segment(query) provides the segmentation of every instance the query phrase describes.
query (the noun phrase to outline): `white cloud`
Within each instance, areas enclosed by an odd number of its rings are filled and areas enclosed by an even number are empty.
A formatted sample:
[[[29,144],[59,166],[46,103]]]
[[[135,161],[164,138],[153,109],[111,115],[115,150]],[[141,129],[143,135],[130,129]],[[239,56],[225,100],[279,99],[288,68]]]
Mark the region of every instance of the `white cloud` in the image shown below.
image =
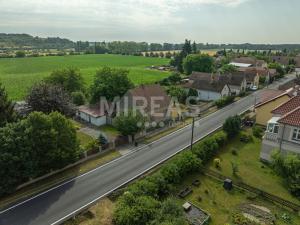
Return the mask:
[[[35,28],[38,30],[50,28],[57,29],[98,29],[105,34],[116,33],[119,31],[126,32],[152,32],[156,33],[161,32],[167,32],[170,27],[173,29],[185,23],[188,17],[188,11],[197,9],[204,5],[212,5],[224,7],[235,7],[249,0],[8,0],[0,0],[0,28],[15,27],[20,29],[25,28]]]

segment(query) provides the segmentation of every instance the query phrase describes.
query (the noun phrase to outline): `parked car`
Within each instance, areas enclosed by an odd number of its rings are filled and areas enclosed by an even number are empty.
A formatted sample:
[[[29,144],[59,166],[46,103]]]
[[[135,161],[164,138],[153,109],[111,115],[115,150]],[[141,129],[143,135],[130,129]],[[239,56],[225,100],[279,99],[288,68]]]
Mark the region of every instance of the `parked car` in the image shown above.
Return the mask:
[[[258,90],[258,87],[257,86],[253,86],[249,88],[251,89],[250,90],[254,91]]]

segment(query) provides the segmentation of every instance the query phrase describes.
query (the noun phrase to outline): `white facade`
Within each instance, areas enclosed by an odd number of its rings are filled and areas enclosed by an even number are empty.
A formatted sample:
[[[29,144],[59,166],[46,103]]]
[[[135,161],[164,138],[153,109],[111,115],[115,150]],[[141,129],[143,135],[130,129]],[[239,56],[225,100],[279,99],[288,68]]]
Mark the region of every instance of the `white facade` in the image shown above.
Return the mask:
[[[288,125],[284,125],[276,122],[281,118],[279,117],[275,117],[275,116],[270,120],[268,121],[267,128],[265,134],[263,138],[262,147],[260,157],[263,161],[271,161],[271,155],[274,150],[280,150],[281,154],[293,153],[300,154],[300,127],[296,127]]]
[[[198,94],[198,98],[201,100],[206,101],[213,101],[218,100],[223,97],[230,96],[230,88],[226,84],[220,94],[220,92],[205,90],[197,90]]]
[[[213,101],[217,100],[221,98],[221,93],[211,91],[201,90],[197,90],[199,99],[205,101]]]
[[[83,120],[87,122],[96,126],[100,126],[105,125],[107,124],[107,120],[106,116],[94,117],[84,112],[79,111],[76,113],[78,117],[79,117]]]

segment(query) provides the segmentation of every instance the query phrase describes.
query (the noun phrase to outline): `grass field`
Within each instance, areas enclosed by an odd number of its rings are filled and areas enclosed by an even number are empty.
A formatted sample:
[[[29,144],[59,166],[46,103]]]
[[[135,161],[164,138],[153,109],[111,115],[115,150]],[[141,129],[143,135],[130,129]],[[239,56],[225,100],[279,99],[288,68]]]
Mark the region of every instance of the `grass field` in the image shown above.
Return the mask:
[[[210,225],[219,225],[232,224],[232,215],[235,213],[240,212],[240,204],[253,204],[261,206],[266,207],[272,212],[272,214],[277,216],[276,223],[278,225],[296,225],[300,223],[300,219],[297,213],[290,211],[265,200],[261,198],[257,197],[251,200],[249,199],[250,193],[245,192],[235,189],[229,192],[224,190],[222,186],[222,182],[220,182],[208,177],[194,175],[196,176],[191,176],[184,183],[183,187],[189,186],[194,179],[201,179],[201,186],[197,188],[193,188],[193,193],[185,199],[189,201],[201,208],[207,212],[211,215],[211,220]],[[288,214],[292,220],[287,222],[282,219],[283,214]],[[198,199],[201,198],[201,201]]]
[[[221,168],[217,170],[211,161],[209,168],[228,177],[231,177],[233,180],[240,181],[280,197],[287,200],[300,204],[300,201],[295,197],[291,195],[284,184],[283,178],[275,174],[273,170],[268,166],[264,164],[259,160],[261,147],[261,140],[254,137],[253,142],[245,143],[240,142],[239,137],[229,143],[220,153],[219,155],[215,157],[221,159]],[[237,176],[232,176],[232,169],[231,162],[237,163],[239,172],[238,170]],[[236,148],[237,155],[233,155],[231,151]],[[251,133],[251,129],[248,129],[247,132]]]
[[[50,74],[53,70],[68,67],[75,67],[80,69],[87,85],[90,85],[93,80],[96,71],[100,68],[104,66],[123,68],[130,70],[129,77],[135,84],[150,83],[160,80],[168,76],[169,72],[162,72],[148,69],[146,68],[152,65],[158,65],[167,64],[169,60],[160,58],[148,58],[136,56],[108,55],[77,55],[73,56],[55,56],[31,58],[20,58],[0,59],[0,82],[2,82],[6,88],[11,99],[15,100],[19,100],[23,99],[32,84],[42,79]]]

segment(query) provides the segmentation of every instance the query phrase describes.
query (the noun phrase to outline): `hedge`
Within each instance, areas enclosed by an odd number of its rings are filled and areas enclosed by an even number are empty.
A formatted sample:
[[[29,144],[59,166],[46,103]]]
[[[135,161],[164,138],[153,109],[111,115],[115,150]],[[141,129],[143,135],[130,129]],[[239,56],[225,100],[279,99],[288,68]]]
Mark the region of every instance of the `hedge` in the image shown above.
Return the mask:
[[[167,196],[174,185],[180,183],[189,174],[200,171],[205,163],[206,163],[218,152],[221,147],[225,145],[227,141],[227,135],[222,131],[213,135],[194,145],[192,151],[186,151],[181,153],[169,162],[164,165],[159,171],[144,179],[136,182],[128,187],[125,192],[118,200],[115,212],[114,213],[114,223],[117,225],[133,225],[137,224],[139,225],[148,224],[155,219],[155,214],[157,214],[160,209],[159,202]],[[144,208],[143,204],[148,206],[148,208]]]

